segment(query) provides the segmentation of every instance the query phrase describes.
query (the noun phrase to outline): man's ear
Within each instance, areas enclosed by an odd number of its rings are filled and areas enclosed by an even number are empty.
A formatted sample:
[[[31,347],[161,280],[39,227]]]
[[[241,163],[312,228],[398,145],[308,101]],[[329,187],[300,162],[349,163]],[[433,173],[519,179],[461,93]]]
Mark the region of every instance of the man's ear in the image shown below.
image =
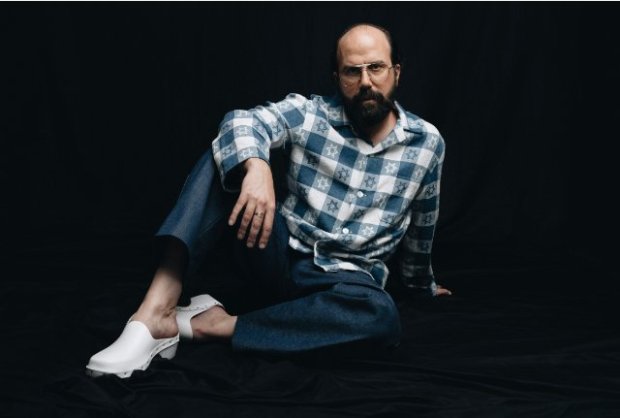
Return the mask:
[[[335,84],[338,84],[338,80],[339,81],[337,72],[334,71],[332,74],[333,76],[333,80]]]
[[[396,64],[395,66],[394,64],[395,80],[396,85],[398,85],[399,81],[400,74],[401,70],[401,66],[400,64]]]

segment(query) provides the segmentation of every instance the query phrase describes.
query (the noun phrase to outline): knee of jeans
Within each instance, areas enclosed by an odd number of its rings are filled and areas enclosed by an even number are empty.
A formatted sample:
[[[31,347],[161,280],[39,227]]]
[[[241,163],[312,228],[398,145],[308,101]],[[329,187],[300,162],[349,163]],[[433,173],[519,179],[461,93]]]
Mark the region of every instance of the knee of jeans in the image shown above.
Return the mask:
[[[377,295],[373,299],[375,300],[376,320],[379,326],[376,327],[377,333],[374,338],[388,346],[397,344],[400,342],[401,334],[400,316],[397,308],[391,297],[383,291],[377,291]]]
[[[334,287],[334,291],[342,295],[346,295],[348,302],[355,305],[359,304],[358,308],[362,308],[357,311],[365,315],[360,315],[357,322],[363,329],[359,330],[369,339],[384,344],[388,346],[397,344],[400,340],[401,334],[400,315],[394,302],[390,296],[385,291],[370,287],[340,283]]]

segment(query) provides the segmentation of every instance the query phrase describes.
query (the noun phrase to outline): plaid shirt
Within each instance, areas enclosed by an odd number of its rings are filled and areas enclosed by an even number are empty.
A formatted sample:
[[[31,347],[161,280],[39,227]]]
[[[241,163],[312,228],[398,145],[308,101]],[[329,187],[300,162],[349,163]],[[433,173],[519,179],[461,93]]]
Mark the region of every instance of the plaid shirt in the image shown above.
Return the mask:
[[[358,137],[346,116],[339,97],[325,98],[313,95],[310,99],[291,93],[284,100],[247,110],[235,110],[226,114],[213,145],[214,156],[225,189],[232,191],[237,186],[229,175],[233,169],[248,158],[257,157],[269,162],[270,149],[289,146],[288,194],[280,210],[286,220],[291,235],[289,245],[298,251],[314,254],[315,264],[326,271],[361,270],[370,274],[383,287],[389,274],[385,262],[396,250],[399,243],[403,244],[400,271],[404,283],[409,287],[435,295],[437,290],[430,261],[432,242],[438,214],[440,177],[444,154],[444,141],[434,126],[396,105],[399,115],[396,126],[384,140],[374,146]]]

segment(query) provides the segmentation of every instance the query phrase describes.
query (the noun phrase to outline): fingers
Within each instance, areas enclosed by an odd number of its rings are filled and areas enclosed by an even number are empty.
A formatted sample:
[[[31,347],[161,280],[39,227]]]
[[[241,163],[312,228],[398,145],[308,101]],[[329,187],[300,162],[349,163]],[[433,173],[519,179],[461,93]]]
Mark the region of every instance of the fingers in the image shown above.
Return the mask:
[[[245,205],[245,209],[242,216],[239,228],[237,233],[237,237],[239,240],[243,240],[247,233],[248,228],[252,222],[256,208],[255,202],[251,200]]]
[[[259,244],[259,248],[264,249],[266,246],[270,237],[273,228],[273,224],[275,212],[275,209],[271,208],[268,208],[265,214],[264,221],[262,225],[262,232],[260,236]]]
[[[246,243],[249,248],[253,248],[256,242],[256,240],[263,224],[265,216],[265,212],[260,209],[256,209],[253,214],[251,225]]]
[[[234,207],[229,217],[228,224],[229,226],[233,226],[237,221],[237,219],[241,211],[246,204],[247,200],[246,196],[242,194],[238,198]]]
[[[437,286],[437,289],[436,296],[452,295],[452,293],[450,290],[446,289],[441,286]]]
[[[259,248],[264,249],[266,246],[272,231],[275,212],[275,205],[270,205],[262,203],[258,205],[253,199],[249,199],[244,196],[240,196],[235,205],[228,220],[230,226],[234,225],[242,211],[243,211],[237,235],[237,239],[242,240],[247,237],[246,243],[249,248],[253,248],[258,241]]]

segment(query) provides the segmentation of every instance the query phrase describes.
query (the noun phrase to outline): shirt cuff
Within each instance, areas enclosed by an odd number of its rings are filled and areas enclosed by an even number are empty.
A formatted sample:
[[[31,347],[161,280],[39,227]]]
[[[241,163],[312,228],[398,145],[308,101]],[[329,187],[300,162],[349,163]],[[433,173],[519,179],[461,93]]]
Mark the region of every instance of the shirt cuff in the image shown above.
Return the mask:
[[[433,277],[420,277],[410,278],[405,280],[405,286],[412,291],[415,296],[428,297],[433,297],[437,296],[438,287]]]

